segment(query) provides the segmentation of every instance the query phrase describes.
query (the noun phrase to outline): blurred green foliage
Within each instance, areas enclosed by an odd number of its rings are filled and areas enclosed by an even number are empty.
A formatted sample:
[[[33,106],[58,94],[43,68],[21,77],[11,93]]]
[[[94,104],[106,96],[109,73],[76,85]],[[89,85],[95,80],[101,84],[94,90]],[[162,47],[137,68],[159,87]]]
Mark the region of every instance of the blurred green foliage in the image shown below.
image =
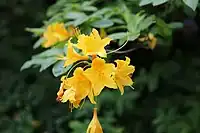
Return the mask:
[[[140,7],[140,0],[126,0],[125,2],[130,10],[136,13],[141,10],[145,10],[148,15],[147,20],[151,19],[150,14],[156,16],[154,25],[150,29],[147,25],[137,26],[137,30],[132,30],[135,24],[130,19],[125,19],[129,31],[135,32],[139,29],[139,34],[143,34],[140,30],[146,26],[146,32],[152,32],[157,35],[158,41],[156,48],[152,51],[154,60],[151,65],[150,69],[136,65],[136,72],[134,76],[135,85],[133,90],[127,87],[123,96],[119,92],[106,89],[98,98],[99,104],[99,118],[105,133],[198,133],[200,121],[200,101],[199,97],[200,87],[200,58],[198,53],[196,54],[192,51],[186,51],[191,47],[190,43],[186,45],[186,49],[178,49],[173,56],[169,58],[169,51],[172,45],[173,28],[182,27],[180,23],[175,23],[181,15],[180,21],[195,13],[185,6],[183,2],[174,0],[166,2],[162,5],[153,7],[151,4],[156,5],[150,1],[148,5]],[[25,61],[31,58],[33,54],[40,53],[43,49],[39,48],[32,52],[32,45],[36,40],[31,38],[31,35],[24,31],[26,27],[40,27],[43,20],[51,19],[44,21],[44,24],[61,19],[59,11],[64,6],[65,19],[69,19],[78,24],[82,23],[92,16],[87,13],[87,17],[81,12],[68,12],[72,7],[79,11],[88,12],[93,12],[97,11],[97,7],[89,5],[85,7],[78,4],[72,5],[64,4],[70,1],[63,0],[59,0],[46,11],[48,6],[47,2],[39,0],[5,0],[0,1],[1,13],[0,28],[1,26],[0,37],[0,54],[1,68],[0,75],[0,132],[5,133],[68,133],[80,133],[85,132],[89,122],[92,117],[92,106],[87,101],[80,110],[75,110],[71,113],[68,108],[68,104],[60,104],[56,102],[56,95],[59,85],[59,80],[52,76],[52,70],[56,77],[65,71],[58,71],[60,62],[50,69],[45,69],[50,66],[44,66],[40,68],[41,72],[44,69],[43,73],[39,73],[37,68],[26,70],[20,73],[20,68]],[[99,24],[103,24],[104,28],[108,27],[112,28],[112,24],[116,23],[124,24],[124,20],[115,18],[114,20],[102,20],[89,23],[93,27],[99,27]],[[114,0],[108,1],[98,0],[98,8],[115,3]],[[139,59],[145,55],[141,54],[136,57],[131,56],[132,59],[137,58],[142,62],[149,62],[150,56],[144,60]],[[27,29],[32,30],[36,36],[41,35],[43,29]],[[109,10],[104,9],[100,14],[102,13],[104,18],[109,16]],[[114,36],[121,40],[122,34],[118,34]],[[43,53],[36,57],[47,57]],[[180,7],[182,15],[175,8]],[[136,16],[131,15],[134,19],[139,20]],[[142,24],[140,19],[137,24]],[[129,11],[125,15],[130,16]],[[180,38],[184,41],[188,38]],[[198,49],[194,45],[192,49]],[[194,41],[189,38],[189,42]],[[173,1],[177,3],[172,4]]]

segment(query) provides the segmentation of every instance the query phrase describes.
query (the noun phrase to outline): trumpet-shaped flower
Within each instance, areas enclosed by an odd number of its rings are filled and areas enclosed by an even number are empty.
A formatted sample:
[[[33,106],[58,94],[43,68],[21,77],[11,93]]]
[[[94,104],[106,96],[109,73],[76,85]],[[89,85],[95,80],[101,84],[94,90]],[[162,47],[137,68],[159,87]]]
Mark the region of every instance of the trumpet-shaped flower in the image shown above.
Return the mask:
[[[117,88],[116,84],[113,79],[112,77],[112,73],[115,71],[115,67],[114,64],[104,62],[106,61],[102,59],[97,57],[98,58],[95,58],[92,62],[91,68],[86,69],[85,72],[86,77],[91,81],[94,94],[94,96],[95,96],[99,95],[103,88],[106,86],[110,88]]]
[[[91,83],[86,77],[84,74],[84,72],[82,68],[80,67],[78,67],[74,72],[74,73],[73,77],[69,78],[68,79],[69,84],[75,89],[75,99],[77,100],[81,100],[85,98],[87,95],[89,99],[90,99],[91,103],[95,104],[94,97],[92,94],[93,94],[92,91],[92,87]]]
[[[68,79],[67,81],[66,76],[62,76],[61,80],[62,82],[60,86],[59,91],[57,93],[57,101],[62,101],[62,98],[64,94],[65,90],[69,89],[70,88],[72,87],[68,84]]]
[[[100,123],[97,116],[97,108],[94,108],[93,117],[87,129],[87,133],[103,133],[103,131]]]
[[[63,103],[68,101],[69,99],[70,103],[72,103],[76,101],[75,96],[75,90],[72,88],[66,90],[65,91],[62,97],[61,102],[63,102]]]
[[[69,83],[67,78],[64,76],[61,78],[62,83],[61,84],[58,92],[57,93],[57,101],[63,102],[64,103],[68,101],[73,105],[73,107],[77,108],[79,105],[80,101],[75,99],[75,89],[73,88],[72,87]]]
[[[48,26],[46,31],[44,32],[43,36],[46,41],[43,45],[43,47],[47,48],[52,46],[56,43],[60,41],[63,41],[69,38],[70,37],[70,33],[65,29],[64,24],[65,23],[56,23],[52,24]]]
[[[85,55],[98,55],[102,57],[106,57],[107,55],[106,56],[106,51],[104,47],[110,43],[111,39],[107,37],[103,39],[102,40],[97,30],[95,29],[93,29],[90,35],[90,36],[85,35],[83,34],[78,36],[78,42],[77,47],[82,50]]]
[[[122,95],[124,92],[124,86],[128,86],[133,84],[133,82],[130,76],[135,70],[135,67],[131,65],[128,64],[130,64],[130,60],[127,56],[125,61],[123,60],[117,60],[115,61],[117,64],[116,70],[114,75],[114,79],[121,92]]]
[[[87,79],[82,68],[80,67],[78,68],[76,68],[72,77],[70,78],[62,77],[61,80],[62,82],[59,90],[57,94],[57,100],[62,102],[64,103],[68,101],[75,107],[79,107],[80,102],[88,96],[89,100],[90,98],[91,103],[95,104],[94,97],[91,86],[91,82]]]
[[[65,91],[63,95],[60,100],[60,101],[64,103],[68,101],[71,103],[69,104],[73,106],[69,108],[71,108],[76,107],[74,108],[78,108],[81,101],[82,100],[78,100],[74,97],[76,97],[75,89],[71,88],[70,88],[66,90]]]
[[[64,67],[65,67],[78,61],[83,60],[88,60],[88,56],[83,56],[79,54],[73,49],[73,45],[69,39],[68,43],[67,56],[62,58],[65,60]]]

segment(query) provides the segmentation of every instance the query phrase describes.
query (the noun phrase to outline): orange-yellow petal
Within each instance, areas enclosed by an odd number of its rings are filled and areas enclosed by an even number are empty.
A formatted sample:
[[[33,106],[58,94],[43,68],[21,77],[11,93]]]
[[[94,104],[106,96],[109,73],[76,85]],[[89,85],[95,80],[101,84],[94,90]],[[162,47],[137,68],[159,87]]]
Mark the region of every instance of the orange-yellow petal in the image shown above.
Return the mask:
[[[74,72],[73,77],[69,78],[68,79],[69,84],[75,89],[75,99],[77,100],[81,100],[85,98],[89,93],[91,90],[91,83],[86,77],[83,72],[84,72],[82,68],[80,67],[78,67]]]
[[[94,96],[95,96],[99,95],[101,91],[102,91],[105,86],[109,87],[110,88],[117,88],[116,84],[113,79],[112,76],[112,75],[115,70],[114,64],[104,62],[106,61],[100,58],[95,58],[92,62],[91,68],[86,69],[85,72],[86,77],[91,81],[94,94]]]
[[[68,101],[68,100],[72,103],[76,101],[75,96],[75,91],[71,88],[72,89],[67,89],[64,93],[63,98],[62,96],[61,102],[63,102],[63,103]]]
[[[69,39],[68,43],[68,47],[66,60],[64,64],[64,68],[65,67],[78,61],[83,60],[88,60],[88,56],[83,56],[79,54],[73,49],[73,45]]]
[[[78,37],[78,42],[77,47],[82,50],[85,55],[98,55],[102,57],[106,57],[106,52],[104,47],[110,43],[111,39],[107,37],[108,38],[101,39],[101,38],[97,30],[95,29],[93,29],[90,35],[90,36],[85,35],[83,34]]]
[[[88,95],[88,97],[90,101],[92,104],[96,104],[95,100],[94,99],[94,95],[92,91],[92,88]]]
[[[87,133],[103,133],[103,130],[97,116],[97,108],[94,108],[93,117],[87,129]]]
[[[45,42],[43,45],[43,47],[47,48],[52,46],[58,42],[61,41],[63,41],[69,38],[70,36],[70,35],[66,29],[65,28],[64,23],[55,23],[53,24],[52,24],[48,26],[46,31],[44,32],[43,36],[46,41]]]
[[[135,67],[131,65],[128,64],[130,64],[130,60],[127,56],[125,61],[123,60],[117,60],[115,61],[117,64],[116,70],[114,75],[114,79],[121,92],[122,95],[124,92],[124,86],[128,86],[133,84],[133,82],[130,76],[131,76],[131,74],[135,71]]]

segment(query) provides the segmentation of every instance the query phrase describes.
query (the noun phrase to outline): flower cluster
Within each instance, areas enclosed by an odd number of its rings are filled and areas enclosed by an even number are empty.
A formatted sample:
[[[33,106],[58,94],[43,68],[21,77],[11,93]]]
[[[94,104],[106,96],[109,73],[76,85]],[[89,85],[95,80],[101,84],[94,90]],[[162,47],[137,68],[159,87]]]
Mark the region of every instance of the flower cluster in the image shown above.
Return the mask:
[[[105,87],[115,89],[119,89],[122,95],[124,92],[124,86],[131,86],[133,83],[131,76],[135,70],[134,66],[130,65],[130,60],[127,56],[125,60],[115,60],[115,63],[108,63],[104,60],[107,56],[105,46],[109,44],[111,40],[110,38],[106,37],[102,39],[99,34],[99,33],[96,29],[92,29],[91,35],[79,34],[77,37],[77,42],[73,44],[71,38],[68,39],[67,48],[67,54],[58,58],[65,61],[64,66],[65,67],[72,65],[72,67],[69,71],[66,76],[62,76],[61,80],[61,84],[59,90],[57,94],[57,100],[64,103],[69,101],[71,109],[79,107],[81,102],[87,97],[88,97],[91,103],[95,105],[97,102],[95,99],[102,91]],[[69,37],[66,30],[62,29],[63,25],[61,24],[55,24],[46,31],[48,32],[43,35],[48,34],[50,38],[51,34],[53,36],[50,40],[48,37],[46,45],[48,46],[56,40],[61,41]],[[95,107],[93,119],[90,124],[88,128],[87,133],[102,133],[103,131],[97,118],[97,111]],[[73,76],[69,77],[70,73],[73,69]],[[76,67],[81,64],[82,64],[82,67]],[[80,50],[82,52],[76,52]]]
[[[116,89],[119,88],[122,95],[124,91],[124,86],[130,86],[133,82],[130,76],[135,70],[134,66],[129,65],[131,60],[126,56],[126,60],[116,60],[116,66],[112,63],[107,63],[102,57],[107,57],[106,51],[104,47],[110,43],[111,39],[107,37],[108,38],[101,39],[97,30],[93,29],[90,35],[86,35],[82,34],[78,36],[78,40],[76,45],[72,43],[70,38],[68,42],[67,55],[62,57],[63,60],[65,60],[65,67],[78,61],[82,61],[79,63],[86,63],[86,68],[78,67],[74,70],[72,77],[63,76],[61,80],[62,82],[60,88],[58,92],[58,101],[65,102],[69,101],[74,107],[78,107],[80,102],[87,97],[90,99],[91,103],[95,104],[94,96],[98,96],[105,87]],[[77,48],[82,51],[82,55],[76,52],[73,47]],[[92,63],[89,62],[90,56]]]

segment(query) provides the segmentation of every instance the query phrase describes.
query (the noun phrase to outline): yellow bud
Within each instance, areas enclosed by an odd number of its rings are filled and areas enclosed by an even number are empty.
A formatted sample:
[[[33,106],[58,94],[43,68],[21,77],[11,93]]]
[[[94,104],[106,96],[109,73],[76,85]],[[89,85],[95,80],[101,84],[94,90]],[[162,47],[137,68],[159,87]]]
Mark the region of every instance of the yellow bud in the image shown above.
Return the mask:
[[[87,132],[88,133],[103,133],[103,131],[97,116],[97,108],[94,108],[93,117],[93,118],[88,127]]]

